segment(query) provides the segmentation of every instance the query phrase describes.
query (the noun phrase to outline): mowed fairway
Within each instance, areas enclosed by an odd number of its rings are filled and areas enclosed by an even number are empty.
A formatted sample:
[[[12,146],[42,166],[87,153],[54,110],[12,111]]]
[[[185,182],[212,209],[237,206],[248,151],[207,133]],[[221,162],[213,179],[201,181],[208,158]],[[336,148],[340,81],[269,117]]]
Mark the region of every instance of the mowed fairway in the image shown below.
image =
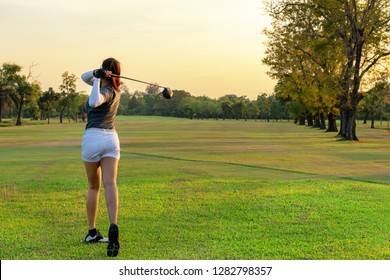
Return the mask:
[[[217,259],[293,259],[390,259],[390,134],[384,129],[371,130],[368,126],[358,125],[359,142],[340,141],[331,134],[307,127],[299,127],[291,123],[273,123],[225,120],[196,120],[150,117],[118,117],[117,130],[121,141],[122,155],[119,167],[118,184],[120,199],[119,220],[121,248],[118,259],[154,260],[159,259],[204,260]],[[84,244],[83,240],[87,232],[85,205],[87,183],[81,158],[81,140],[85,124],[81,123],[0,127],[0,259],[106,259],[106,244]],[[109,225],[102,188],[97,226],[106,236]]]

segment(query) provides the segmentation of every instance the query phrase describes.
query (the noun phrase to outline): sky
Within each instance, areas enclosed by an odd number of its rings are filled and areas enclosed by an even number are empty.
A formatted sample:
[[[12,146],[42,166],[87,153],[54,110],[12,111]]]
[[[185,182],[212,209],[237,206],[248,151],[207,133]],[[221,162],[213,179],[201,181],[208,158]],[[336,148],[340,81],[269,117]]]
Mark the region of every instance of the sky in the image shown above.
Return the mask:
[[[113,57],[121,62],[123,76],[160,84],[175,90],[184,90],[195,96],[205,96],[216,98],[228,94],[235,94],[253,99],[262,93],[272,93],[275,82],[266,75],[268,68],[260,61],[264,55],[266,39],[261,33],[264,28],[269,26],[269,20],[263,8],[263,0],[126,0],[69,0],[65,1],[49,0],[0,0],[0,63],[15,63],[23,67],[22,74],[27,75],[30,65],[37,64],[32,69],[33,74],[41,84],[44,92],[50,87],[57,91],[62,82],[62,74],[66,71],[77,76],[77,90],[89,93],[91,88],[82,82],[80,77],[82,73],[99,67],[105,58]],[[138,90],[145,91],[145,85],[123,80],[131,92]]]

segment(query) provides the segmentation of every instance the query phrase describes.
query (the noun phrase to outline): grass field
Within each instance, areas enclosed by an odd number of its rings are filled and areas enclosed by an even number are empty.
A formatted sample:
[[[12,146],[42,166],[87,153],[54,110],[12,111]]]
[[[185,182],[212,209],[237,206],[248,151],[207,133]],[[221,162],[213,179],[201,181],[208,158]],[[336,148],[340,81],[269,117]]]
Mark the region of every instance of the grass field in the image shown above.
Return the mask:
[[[275,123],[213,120],[205,121],[151,117],[118,117],[117,128],[122,148],[118,179],[120,198],[119,218],[121,249],[118,259],[138,260],[173,259],[189,260],[260,259],[284,260],[317,259],[385,259],[390,260],[390,133],[385,129],[371,129],[367,126],[358,125],[359,142],[340,141],[331,134],[307,127],[298,127],[291,123]],[[85,201],[87,183],[81,159],[81,140],[85,123],[57,124],[48,125],[31,125],[20,127],[0,127],[0,259],[77,259],[107,259],[104,244],[84,244],[83,240],[87,232]],[[102,194],[96,226],[105,234],[109,226],[104,198]]]

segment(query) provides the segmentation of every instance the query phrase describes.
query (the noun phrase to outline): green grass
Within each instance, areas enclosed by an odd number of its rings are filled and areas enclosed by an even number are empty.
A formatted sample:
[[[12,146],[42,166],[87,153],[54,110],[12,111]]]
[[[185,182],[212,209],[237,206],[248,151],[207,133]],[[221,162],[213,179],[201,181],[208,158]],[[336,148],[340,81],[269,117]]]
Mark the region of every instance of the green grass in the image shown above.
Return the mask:
[[[390,133],[383,129],[371,129],[367,126],[358,125],[359,142],[339,141],[335,136],[315,129],[295,126],[291,123],[276,123],[212,120],[206,121],[153,117],[118,117],[117,126],[122,148],[118,179],[120,202],[119,217],[121,249],[118,259],[140,260],[169,259],[195,260],[206,259],[281,259],[286,260],[309,259],[390,259]],[[85,199],[87,184],[81,157],[81,140],[85,123],[0,127],[0,259],[107,259],[104,244],[82,244],[87,230]],[[108,220],[103,193],[102,193],[97,223],[98,228],[106,235]]]

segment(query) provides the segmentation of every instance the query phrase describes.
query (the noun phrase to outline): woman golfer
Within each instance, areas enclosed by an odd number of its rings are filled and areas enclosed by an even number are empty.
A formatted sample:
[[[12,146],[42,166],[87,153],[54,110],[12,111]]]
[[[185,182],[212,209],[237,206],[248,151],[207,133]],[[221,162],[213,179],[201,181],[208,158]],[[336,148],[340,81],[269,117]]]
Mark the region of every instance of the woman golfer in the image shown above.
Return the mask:
[[[117,225],[118,205],[118,192],[116,183],[118,163],[120,156],[120,146],[114,120],[116,115],[120,99],[120,79],[115,77],[111,77],[110,73],[121,75],[120,63],[111,57],[103,61],[101,68],[84,73],[81,77],[83,81],[92,86],[91,94],[86,104],[86,108],[88,119],[85,132],[82,141],[82,159],[84,163],[89,185],[86,202],[86,209],[89,226],[89,232],[85,238],[85,242],[92,243],[103,241],[103,236],[96,228],[95,224],[98,206],[101,182],[101,178],[105,189],[105,195],[107,208],[110,224],[108,235],[107,255],[111,257],[117,256],[119,251],[119,230]]]

